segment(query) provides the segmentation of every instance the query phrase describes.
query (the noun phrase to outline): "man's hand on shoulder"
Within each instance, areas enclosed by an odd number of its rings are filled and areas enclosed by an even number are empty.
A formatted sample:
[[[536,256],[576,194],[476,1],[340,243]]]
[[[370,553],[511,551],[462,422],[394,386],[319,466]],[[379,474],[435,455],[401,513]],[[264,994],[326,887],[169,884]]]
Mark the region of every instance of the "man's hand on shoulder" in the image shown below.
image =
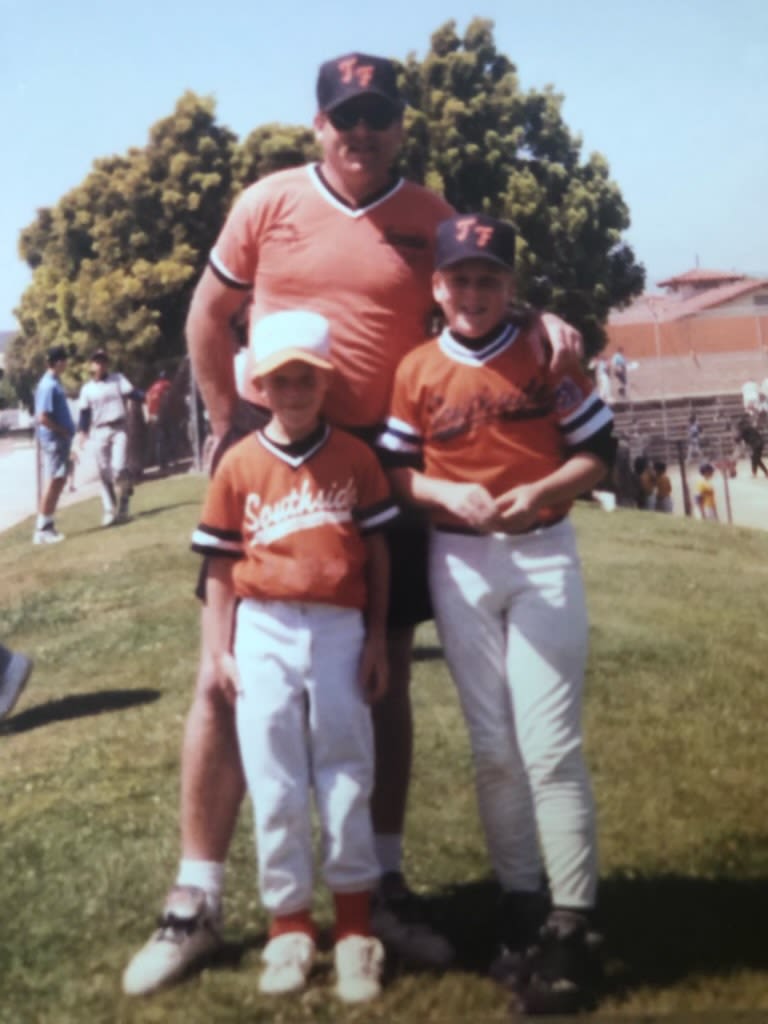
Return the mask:
[[[554,372],[562,372],[570,368],[579,366],[584,353],[582,335],[578,330],[555,314],[547,312],[540,314],[541,322],[552,349],[551,367]]]

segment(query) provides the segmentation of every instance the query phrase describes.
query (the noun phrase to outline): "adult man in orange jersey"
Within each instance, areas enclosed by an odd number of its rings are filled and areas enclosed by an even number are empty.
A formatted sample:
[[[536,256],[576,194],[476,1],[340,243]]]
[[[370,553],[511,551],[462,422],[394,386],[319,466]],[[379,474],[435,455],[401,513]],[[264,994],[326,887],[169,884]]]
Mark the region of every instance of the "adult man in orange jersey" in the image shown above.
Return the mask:
[[[237,397],[230,325],[249,294],[251,320],[284,309],[308,309],[323,315],[330,321],[335,378],[324,407],[327,419],[372,441],[383,423],[399,358],[427,337],[433,306],[430,288],[436,225],[453,212],[446,202],[427,189],[403,180],[392,170],[403,139],[403,106],[392,61],[354,52],[322,64],[317,83],[318,112],[313,122],[322,155],[319,163],[272,174],[246,189],[233,206],[193,297],[187,324],[188,349],[214,434],[224,445],[259,423],[259,410]],[[123,987],[131,994],[144,994],[177,977],[218,945],[223,868],[244,788],[231,706],[218,688],[206,641],[206,609],[203,605],[201,662],[194,701],[187,721],[183,748],[181,806],[182,862],[159,929],[128,966]],[[402,876],[402,837],[411,760],[412,732],[409,686],[414,624],[431,617],[426,582],[426,535],[420,523],[405,522],[389,536],[392,571],[389,646],[389,690],[375,710],[376,778],[372,810],[382,880],[373,924],[383,943],[407,961],[441,967],[452,959],[450,945],[419,919],[419,907]],[[566,359],[580,353],[580,336],[553,316],[545,321],[556,355]]]

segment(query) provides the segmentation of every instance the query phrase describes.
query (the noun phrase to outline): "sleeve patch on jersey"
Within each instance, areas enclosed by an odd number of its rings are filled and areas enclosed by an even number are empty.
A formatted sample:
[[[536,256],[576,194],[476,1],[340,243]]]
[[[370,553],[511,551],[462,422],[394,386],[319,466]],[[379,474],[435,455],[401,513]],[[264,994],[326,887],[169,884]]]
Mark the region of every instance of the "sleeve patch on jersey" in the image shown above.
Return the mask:
[[[576,409],[582,404],[584,396],[583,391],[570,377],[564,377],[560,382],[555,392],[554,400],[556,413],[561,418]]]

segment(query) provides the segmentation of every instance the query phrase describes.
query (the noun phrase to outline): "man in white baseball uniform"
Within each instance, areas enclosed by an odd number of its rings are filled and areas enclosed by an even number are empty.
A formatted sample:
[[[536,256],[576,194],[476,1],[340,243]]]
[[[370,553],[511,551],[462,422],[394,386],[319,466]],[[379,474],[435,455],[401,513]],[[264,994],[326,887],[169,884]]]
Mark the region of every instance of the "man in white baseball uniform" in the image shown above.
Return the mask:
[[[133,488],[127,468],[127,449],[128,445],[126,399],[143,397],[125,376],[108,370],[108,355],[104,349],[98,349],[92,354],[90,364],[91,379],[83,386],[80,396],[80,414],[78,428],[82,447],[89,438],[94,448],[101,484],[103,510],[102,527],[129,520],[129,503]]]
[[[506,314],[514,294],[514,228],[482,214],[449,218],[438,226],[433,290],[449,324],[439,337],[410,351],[396,371],[390,418],[379,443],[391,458],[391,478],[397,495],[429,510],[433,527],[430,545],[430,589],[443,650],[457,688],[472,746],[480,814],[493,867],[505,895],[500,937],[509,950],[504,979],[516,992],[526,1013],[571,1013],[591,1005],[595,971],[590,946],[590,917],[596,897],[597,865],[594,812],[581,735],[581,700],[586,659],[588,623],[579,561],[568,513],[572,501],[603,478],[613,458],[612,415],[579,367],[555,373],[541,326]],[[553,905],[536,920],[543,857]]]

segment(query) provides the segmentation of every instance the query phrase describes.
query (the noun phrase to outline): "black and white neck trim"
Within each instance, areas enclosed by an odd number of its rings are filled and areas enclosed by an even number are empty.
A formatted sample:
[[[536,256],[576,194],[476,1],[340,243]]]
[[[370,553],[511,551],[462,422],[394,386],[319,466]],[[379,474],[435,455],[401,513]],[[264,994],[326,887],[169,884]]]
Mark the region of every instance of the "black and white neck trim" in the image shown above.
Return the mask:
[[[269,452],[295,469],[310,459],[328,440],[331,430],[327,424],[322,423],[308,435],[300,440],[284,444],[273,441],[265,434],[264,429],[257,431],[256,436],[258,440]]]
[[[483,365],[511,346],[519,334],[519,328],[516,324],[507,323],[482,339],[476,339],[469,343],[465,343],[447,328],[443,330],[438,339],[438,343],[443,352],[453,360],[469,365],[477,366]]]
[[[327,202],[345,214],[353,218],[359,218],[370,212],[371,210],[385,202],[403,187],[404,179],[400,177],[394,177],[392,181],[382,189],[369,196],[358,206],[353,206],[343,197],[331,187],[322,171],[320,163],[307,165],[307,171],[314,186]]]

